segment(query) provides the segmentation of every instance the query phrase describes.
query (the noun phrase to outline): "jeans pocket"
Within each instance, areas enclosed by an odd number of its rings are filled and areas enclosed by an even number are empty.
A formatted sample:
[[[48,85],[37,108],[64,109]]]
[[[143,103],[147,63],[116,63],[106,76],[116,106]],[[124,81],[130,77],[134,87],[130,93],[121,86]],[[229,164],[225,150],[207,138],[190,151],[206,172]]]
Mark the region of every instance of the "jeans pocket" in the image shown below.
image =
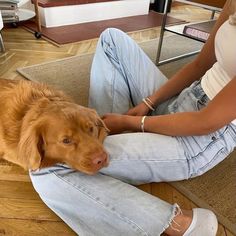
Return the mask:
[[[209,99],[206,94],[202,94],[202,96],[201,97],[197,99],[196,104],[197,110],[201,110],[203,108],[208,104],[209,100]]]
[[[196,99],[193,99],[193,96],[191,94],[190,88],[186,88],[188,89],[184,89],[176,98],[168,107],[169,112],[172,113],[185,112],[192,111],[196,110]]]
[[[200,110],[208,104],[209,100],[209,99],[203,90],[201,86],[200,81],[196,81],[198,82],[195,82],[189,87],[183,90],[169,106],[168,109],[170,113],[185,112],[197,111]]]

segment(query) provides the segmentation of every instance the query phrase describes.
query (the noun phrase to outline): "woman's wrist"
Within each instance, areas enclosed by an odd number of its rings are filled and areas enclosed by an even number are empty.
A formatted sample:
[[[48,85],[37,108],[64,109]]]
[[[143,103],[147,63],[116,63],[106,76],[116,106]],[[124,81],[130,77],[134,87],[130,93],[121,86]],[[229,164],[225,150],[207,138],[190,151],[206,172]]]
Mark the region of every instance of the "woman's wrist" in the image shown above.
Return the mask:
[[[129,123],[130,125],[130,121],[129,121],[131,116],[129,115],[122,115],[122,125],[121,123],[123,131],[125,131],[129,130],[129,125],[130,127]]]
[[[158,91],[160,90],[157,91],[150,96],[149,97],[155,105],[156,108],[160,103],[162,99],[161,97],[161,93]]]
[[[143,133],[145,132],[145,122],[146,116],[142,116],[144,117],[141,117],[140,128]]]
[[[159,99],[158,96],[152,95],[150,96],[146,96],[148,97],[143,98],[143,100],[142,100],[149,109],[150,111],[154,111],[157,107],[159,103]]]
[[[146,116],[133,116],[125,115],[123,121],[123,125],[124,131],[130,131],[141,132],[145,132],[145,122]]]
[[[154,105],[154,103],[148,98],[150,97],[145,97],[147,98],[143,98],[142,101],[147,107],[149,110],[154,111],[155,110]]]

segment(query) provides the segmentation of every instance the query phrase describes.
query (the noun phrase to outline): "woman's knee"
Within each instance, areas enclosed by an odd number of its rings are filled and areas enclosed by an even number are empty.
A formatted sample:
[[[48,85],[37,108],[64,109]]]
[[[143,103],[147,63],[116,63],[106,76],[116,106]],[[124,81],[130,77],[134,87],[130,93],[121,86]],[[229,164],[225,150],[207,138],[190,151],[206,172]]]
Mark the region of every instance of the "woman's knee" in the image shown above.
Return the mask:
[[[102,32],[100,37],[102,44],[106,43],[110,45],[116,45],[116,46],[120,44],[121,45],[122,45],[122,41],[126,38],[128,38],[128,35],[122,31],[116,28],[108,28]]]
[[[116,28],[109,28],[105,29],[101,34],[101,37],[105,38],[109,37],[113,38],[118,36],[119,35],[125,35],[127,34],[122,31]]]

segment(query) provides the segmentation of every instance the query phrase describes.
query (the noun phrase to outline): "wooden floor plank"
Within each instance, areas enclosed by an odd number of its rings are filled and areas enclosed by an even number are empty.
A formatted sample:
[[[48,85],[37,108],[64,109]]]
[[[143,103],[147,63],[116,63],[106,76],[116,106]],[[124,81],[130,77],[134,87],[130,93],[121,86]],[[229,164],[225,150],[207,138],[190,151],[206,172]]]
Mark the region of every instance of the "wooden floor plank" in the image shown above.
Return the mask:
[[[151,184],[142,184],[144,185],[139,185],[138,188],[146,192],[151,194],[151,189],[152,191],[151,186]]]
[[[28,172],[26,171],[22,168],[18,166],[14,165],[0,165],[0,180],[13,181],[27,182],[31,182]]]
[[[0,218],[14,219],[29,220],[39,220],[50,221],[61,222],[61,219],[52,212],[40,199],[38,200],[15,199],[4,198],[0,198]]]
[[[31,235],[38,236],[57,236],[61,235],[66,236],[72,236],[76,235],[65,223],[61,222],[55,222],[39,221],[29,220],[7,219],[1,219],[0,217],[0,235],[15,236],[33,236]]]
[[[1,179],[0,184],[0,198],[19,199],[38,200],[40,199],[38,195],[30,182],[26,182],[10,181],[2,181]]]

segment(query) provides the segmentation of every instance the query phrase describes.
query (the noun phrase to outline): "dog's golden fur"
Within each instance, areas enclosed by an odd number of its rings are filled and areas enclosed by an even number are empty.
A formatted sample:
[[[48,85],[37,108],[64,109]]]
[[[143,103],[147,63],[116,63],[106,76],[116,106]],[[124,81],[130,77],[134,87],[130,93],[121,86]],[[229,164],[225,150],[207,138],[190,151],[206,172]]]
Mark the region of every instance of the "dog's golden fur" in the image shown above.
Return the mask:
[[[56,163],[65,163],[76,169],[89,174],[94,174],[101,168],[107,164],[107,155],[102,144],[107,132],[105,125],[94,110],[76,104],[62,92],[49,88],[45,85],[27,81],[16,81],[0,79],[0,157],[9,161],[17,164],[27,169],[36,170],[46,166],[50,166]]]

